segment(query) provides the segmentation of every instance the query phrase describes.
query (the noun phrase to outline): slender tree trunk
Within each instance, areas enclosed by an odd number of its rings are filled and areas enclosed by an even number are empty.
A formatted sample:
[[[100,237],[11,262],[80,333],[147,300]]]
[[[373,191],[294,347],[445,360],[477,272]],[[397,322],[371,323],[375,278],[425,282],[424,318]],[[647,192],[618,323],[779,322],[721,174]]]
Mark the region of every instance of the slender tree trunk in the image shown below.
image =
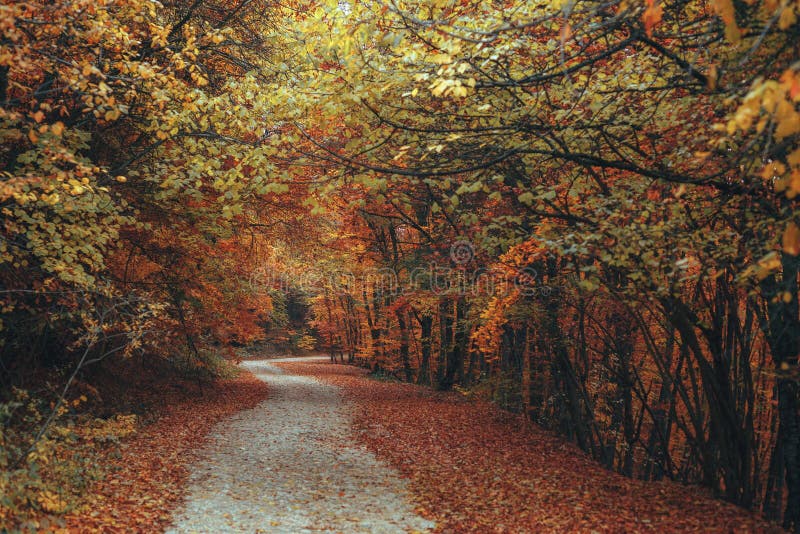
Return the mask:
[[[424,312],[418,319],[421,330],[421,362],[417,377],[417,383],[423,385],[430,385],[430,363],[432,351],[432,338],[433,316],[428,313]]]
[[[448,390],[453,386],[452,375],[453,377],[451,361],[454,344],[454,332],[453,326],[454,320],[452,312],[452,302],[446,298],[440,303],[440,355],[437,367],[437,388],[441,390]]]
[[[800,318],[798,314],[798,270],[799,258],[784,255],[782,263],[783,270],[782,278],[779,282],[774,274],[762,281],[762,289],[767,306],[768,322],[765,326],[768,340],[778,375],[777,387],[779,423],[778,442],[773,453],[782,457],[788,495],[784,515],[783,526],[789,530],[796,531],[800,530],[800,419],[798,413],[798,382],[787,372],[797,368],[800,345]],[[788,293],[791,297],[790,303],[784,302],[783,295]]]
[[[522,365],[521,389],[523,408],[523,412],[526,418],[531,419],[531,403],[530,405],[531,397],[530,391],[531,389],[531,361],[530,352],[529,327],[525,325],[523,333]]]
[[[7,98],[8,82],[8,74],[10,67],[5,65],[0,67],[0,106],[4,106],[6,102]]]
[[[665,473],[664,467],[669,451],[669,437],[671,425],[667,408],[672,397],[671,392],[672,377],[668,374],[672,364],[675,341],[675,333],[673,328],[668,334],[664,351],[664,361],[662,367],[664,371],[661,377],[661,382],[658,399],[658,403],[652,410],[653,421],[647,445],[648,458],[645,465],[643,476],[645,480],[662,480]]]
[[[450,343],[445,355],[445,363],[443,376],[438,385],[440,390],[449,390],[457,383],[462,384],[464,373],[464,357],[466,349],[467,339],[466,325],[465,321],[466,317],[466,304],[462,297],[453,302],[455,318],[450,317],[447,335]]]
[[[778,423],[778,416],[776,415],[771,426],[771,433],[776,436],[775,445],[771,454],[763,507],[762,508],[765,517],[770,520],[780,520],[783,497],[784,479],[783,452],[781,448],[783,441]],[[777,390],[775,393],[777,399]]]
[[[381,340],[380,335],[381,329],[378,323],[378,305],[379,297],[373,294],[372,303],[372,311],[370,308],[370,301],[368,298],[366,289],[363,290],[364,305],[369,329],[372,342],[372,358],[373,356],[372,369],[378,372],[381,368],[380,362],[381,358]],[[377,288],[373,288],[373,292],[377,293]]]
[[[409,336],[405,310],[397,309],[396,314],[400,331],[400,347],[399,347],[401,362],[402,363],[406,381],[413,382],[413,371],[410,364],[409,349]]]

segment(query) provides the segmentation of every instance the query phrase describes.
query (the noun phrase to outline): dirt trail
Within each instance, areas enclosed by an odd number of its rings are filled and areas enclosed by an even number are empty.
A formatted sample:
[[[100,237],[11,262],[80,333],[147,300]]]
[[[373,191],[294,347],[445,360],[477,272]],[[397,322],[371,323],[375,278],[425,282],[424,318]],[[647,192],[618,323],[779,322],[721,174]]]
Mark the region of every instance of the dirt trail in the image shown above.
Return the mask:
[[[292,375],[273,365],[274,360],[251,361],[241,364],[269,385],[269,398],[255,408],[241,412],[217,425],[201,452],[202,461],[192,466],[187,499],[174,516],[173,527],[167,532],[266,532],[273,533],[366,532],[389,533],[429,530],[435,525],[414,513],[404,481],[397,472],[378,460],[366,448],[355,445],[350,437],[351,422],[350,407],[335,386],[321,383],[312,378]]]

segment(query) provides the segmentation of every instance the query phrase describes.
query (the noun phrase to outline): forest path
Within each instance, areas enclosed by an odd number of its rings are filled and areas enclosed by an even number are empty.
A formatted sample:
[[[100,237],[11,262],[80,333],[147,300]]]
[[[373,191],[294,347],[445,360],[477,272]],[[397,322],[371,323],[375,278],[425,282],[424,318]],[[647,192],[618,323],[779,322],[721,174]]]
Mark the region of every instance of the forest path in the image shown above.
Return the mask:
[[[288,373],[271,364],[280,361],[315,361],[314,357],[298,359],[248,361],[241,364],[269,386],[269,398],[254,408],[239,413],[217,425],[200,453],[202,460],[191,466],[187,499],[173,516],[173,525],[167,532],[267,532],[274,533],[333,532],[369,532],[390,533],[429,530],[434,524],[415,514],[409,501],[405,482],[396,471],[381,462],[363,446],[354,445],[351,436],[351,408],[335,386]]]

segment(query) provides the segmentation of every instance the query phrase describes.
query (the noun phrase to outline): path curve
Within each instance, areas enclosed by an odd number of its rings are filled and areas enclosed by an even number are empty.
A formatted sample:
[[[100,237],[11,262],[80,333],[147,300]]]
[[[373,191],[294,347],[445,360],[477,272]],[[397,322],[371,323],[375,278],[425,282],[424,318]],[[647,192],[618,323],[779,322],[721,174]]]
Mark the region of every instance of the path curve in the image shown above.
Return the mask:
[[[409,495],[404,480],[392,469],[350,438],[350,407],[336,387],[309,378],[289,374],[272,364],[278,360],[244,361],[243,366],[269,385],[269,398],[253,409],[243,411],[216,425],[200,453],[202,460],[190,467],[188,494],[183,506],[173,515],[173,527],[167,532],[242,532],[297,533],[372,532],[379,533],[424,532],[434,527],[433,523],[416,515],[408,499]]]

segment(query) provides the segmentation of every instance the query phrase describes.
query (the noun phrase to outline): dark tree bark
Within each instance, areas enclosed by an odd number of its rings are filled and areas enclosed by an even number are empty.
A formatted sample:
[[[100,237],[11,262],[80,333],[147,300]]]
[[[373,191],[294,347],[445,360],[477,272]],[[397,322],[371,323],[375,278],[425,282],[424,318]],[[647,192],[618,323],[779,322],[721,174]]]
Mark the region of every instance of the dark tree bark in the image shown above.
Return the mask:
[[[779,422],[778,442],[773,453],[782,458],[785,479],[788,494],[784,513],[783,527],[796,532],[800,529],[800,418],[798,412],[798,381],[787,372],[797,368],[800,349],[800,319],[798,315],[798,272],[800,265],[800,258],[784,255],[782,261],[782,276],[779,280],[776,275],[769,276],[762,283],[762,289],[767,306],[767,323],[763,325],[772,354],[778,376],[777,387]],[[792,297],[788,303],[781,297],[787,293]]]

